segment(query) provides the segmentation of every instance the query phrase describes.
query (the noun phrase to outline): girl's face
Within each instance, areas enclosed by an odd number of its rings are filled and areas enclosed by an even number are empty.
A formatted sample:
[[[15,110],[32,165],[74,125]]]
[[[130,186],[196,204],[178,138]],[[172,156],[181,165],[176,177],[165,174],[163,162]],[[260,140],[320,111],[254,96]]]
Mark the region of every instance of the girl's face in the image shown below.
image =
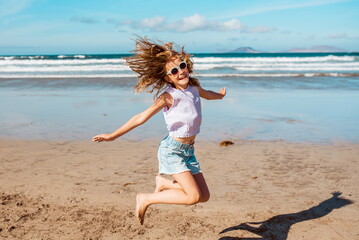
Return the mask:
[[[165,66],[166,72],[170,72],[172,68],[177,68],[178,70],[177,74],[174,75],[170,73],[166,76],[165,75],[165,80],[170,83],[173,83],[177,89],[183,90],[187,88],[188,87],[189,79],[189,72],[187,67],[183,68],[184,65],[179,65],[184,61],[178,57],[174,57],[167,62]]]

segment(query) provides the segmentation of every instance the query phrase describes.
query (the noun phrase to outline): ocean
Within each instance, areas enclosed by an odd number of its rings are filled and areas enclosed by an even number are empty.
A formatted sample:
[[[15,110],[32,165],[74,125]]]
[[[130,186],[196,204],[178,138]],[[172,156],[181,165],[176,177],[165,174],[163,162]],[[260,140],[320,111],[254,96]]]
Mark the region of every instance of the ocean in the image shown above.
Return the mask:
[[[194,76],[200,80],[203,88],[217,91],[225,85],[229,94],[221,101],[202,101],[204,118],[200,138],[216,140],[229,139],[275,141],[306,141],[323,142],[344,141],[359,142],[359,53],[274,53],[244,54],[240,53],[224,54],[215,53],[211,54],[193,54],[194,68]],[[135,73],[128,68],[123,60],[128,54],[100,55],[60,55],[0,56],[0,106],[1,110],[0,137],[35,139],[89,139],[95,134],[112,131],[119,127],[133,115],[145,109],[153,102],[153,96],[149,94],[134,95],[132,86],[137,82]],[[158,114],[155,118],[126,136],[130,139],[139,139],[164,136],[166,132],[163,117]]]
[[[193,54],[193,60],[195,63],[195,72],[202,77],[324,77],[359,77],[359,53],[265,53],[255,54],[229,53],[227,54]],[[123,57],[129,56],[129,54],[113,54],[109,55],[67,55],[23,56],[0,56],[0,64],[1,68],[0,73],[0,78],[59,78],[78,77],[82,78],[94,77],[98,78],[125,77],[134,77],[135,75],[124,63]]]

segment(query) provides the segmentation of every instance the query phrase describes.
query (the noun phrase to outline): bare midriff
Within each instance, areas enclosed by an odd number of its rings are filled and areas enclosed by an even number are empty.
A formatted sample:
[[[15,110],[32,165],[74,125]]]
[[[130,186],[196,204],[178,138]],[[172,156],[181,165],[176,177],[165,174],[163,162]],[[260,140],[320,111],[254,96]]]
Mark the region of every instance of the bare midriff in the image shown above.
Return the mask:
[[[179,138],[173,137],[172,138],[177,141],[185,144],[193,144],[196,137],[196,135],[189,137],[188,137]]]

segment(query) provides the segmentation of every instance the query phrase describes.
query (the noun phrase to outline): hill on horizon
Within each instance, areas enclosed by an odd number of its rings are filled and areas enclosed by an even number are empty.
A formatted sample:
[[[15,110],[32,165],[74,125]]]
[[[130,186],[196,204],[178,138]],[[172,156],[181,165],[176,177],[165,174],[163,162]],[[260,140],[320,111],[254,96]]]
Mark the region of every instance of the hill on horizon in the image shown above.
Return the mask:
[[[230,51],[227,53],[264,53],[261,51],[255,50],[251,47],[240,47],[238,48]]]

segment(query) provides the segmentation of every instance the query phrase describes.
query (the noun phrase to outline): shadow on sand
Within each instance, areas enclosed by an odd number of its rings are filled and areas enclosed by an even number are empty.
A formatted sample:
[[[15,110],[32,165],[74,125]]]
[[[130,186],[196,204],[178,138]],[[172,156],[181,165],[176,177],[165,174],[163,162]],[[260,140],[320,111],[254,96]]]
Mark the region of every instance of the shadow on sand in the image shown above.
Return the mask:
[[[338,197],[342,194],[339,192],[334,192],[332,197],[322,202],[318,205],[311,208],[310,209],[295,213],[279,215],[273,217],[265,221],[259,222],[252,222],[242,223],[239,225],[227,228],[221,231],[220,234],[221,234],[236,230],[245,230],[251,232],[260,236],[260,237],[243,238],[226,236],[221,237],[220,240],[254,240],[259,239],[264,240],[286,240],[291,226],[299,222],[320,218],[330,213],[333,209],[337,209],[353,203],[353,201]]]

